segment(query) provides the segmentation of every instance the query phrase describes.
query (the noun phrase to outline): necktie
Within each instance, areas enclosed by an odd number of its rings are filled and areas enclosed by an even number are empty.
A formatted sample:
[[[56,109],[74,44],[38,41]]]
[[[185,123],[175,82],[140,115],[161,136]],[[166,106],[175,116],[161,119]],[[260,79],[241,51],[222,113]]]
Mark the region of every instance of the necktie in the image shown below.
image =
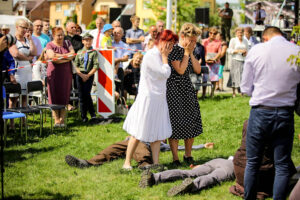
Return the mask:
[[[98,33],[96,41],[96,48],[99,48],[99,42],[101,30],[98,30]]]
[[[87,71],[88,57],[88,52],[86,52],[84,56],[84,67],[85,71]]]

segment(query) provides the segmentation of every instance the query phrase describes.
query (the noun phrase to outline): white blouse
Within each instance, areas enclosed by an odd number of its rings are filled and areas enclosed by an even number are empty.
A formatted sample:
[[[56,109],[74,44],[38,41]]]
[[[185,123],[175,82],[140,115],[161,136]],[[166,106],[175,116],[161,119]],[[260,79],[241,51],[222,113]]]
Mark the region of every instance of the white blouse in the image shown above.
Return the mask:
[[[243,55],[239,53],[234,54],[232,53],[236,50],[247,50],[248,52],[249,48],[248,43],[243,37],[242,43],[237,37],[230,39],[229,48],[228,46],[227,52],[232,55],[232,59],[240,61],[244,61],[245,60],[245,56],[243,56]]]
[[[166,94],[166,82],[169,77],[171,73],[171,69],[169,65],[167,64],[163,64],[162,57],[157,47],[155,46],[147,52],[143,59],[142,65],[141,68],[141,74],[139,86],[139,94],[142,93],[148,95],[157,95],[161,96],[161,95],[165,96]]]

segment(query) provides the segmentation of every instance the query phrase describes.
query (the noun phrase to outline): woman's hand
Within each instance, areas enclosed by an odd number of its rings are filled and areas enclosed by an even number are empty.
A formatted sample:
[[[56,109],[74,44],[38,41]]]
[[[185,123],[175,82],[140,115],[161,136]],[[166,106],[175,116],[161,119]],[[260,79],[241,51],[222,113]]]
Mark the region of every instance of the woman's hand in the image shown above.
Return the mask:
[[[173,48],[173,44],[172,44],[168,42],[166,42],[162,47],[161,51],[162,55],[163,56],[168,57],[168,55],[169,55]]]
[[[168,56],[172,50],[173,48],[173,43],[167,42],[165,43],[161,46],[161,47],[160,51],[162,55],[162,59],[164,64],[168,64]]]

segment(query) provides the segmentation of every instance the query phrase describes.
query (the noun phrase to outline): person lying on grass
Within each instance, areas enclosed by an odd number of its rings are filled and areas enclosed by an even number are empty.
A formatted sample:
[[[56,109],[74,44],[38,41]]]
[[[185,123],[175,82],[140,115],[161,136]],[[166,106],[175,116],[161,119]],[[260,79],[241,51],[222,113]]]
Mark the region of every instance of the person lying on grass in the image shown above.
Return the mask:
[[[67,155],[65,158],[66,163],[71,167],[84,168],[94,166],[99,166],[107,162],[120,158],[124,158],[125,156],[130,136],[128,136],[124,141],[120,141],[113,144],[109,146],[103,150],[98,154],[89,160],[85,160],[77,158],[71,155]],[[152,168],[163,168],[163,166],[152,166],[153,162],[152,162],[150,146],[149,144],[141,142],[138,146],[136,151],[133,156],[134,160],[137,161],[139,168],[144,169],[151,167]],[[215,143],[206,143],[194,146],[193,145],[193,149],[198,149],[205,148],[212,149]],[[161,142],[160,149],[161,147],[161,151],[169,151],[170,147],[168,144]],[[184,146],[179,146],[178,149],[180,150],[184,150]]]

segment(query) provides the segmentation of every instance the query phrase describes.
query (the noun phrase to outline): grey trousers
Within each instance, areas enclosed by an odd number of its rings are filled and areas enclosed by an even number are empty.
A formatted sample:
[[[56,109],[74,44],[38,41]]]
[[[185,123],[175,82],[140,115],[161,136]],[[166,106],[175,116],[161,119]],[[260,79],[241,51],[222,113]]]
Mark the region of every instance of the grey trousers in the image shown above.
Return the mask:
[[[233,161],[224,159],[218,158],[207,162],[200,166],[196,168],[189,170],[178,170],[180,169],[169,170],[154,174],[155,183],[157,184],[162,182],[166,182],[178,180],[188,178],[195,178],[193,182],[195,187],[192,190],[192,192],[200,191],[202,189],[219,183],[223,181],[230,180],[234,179],[234,172]]]

